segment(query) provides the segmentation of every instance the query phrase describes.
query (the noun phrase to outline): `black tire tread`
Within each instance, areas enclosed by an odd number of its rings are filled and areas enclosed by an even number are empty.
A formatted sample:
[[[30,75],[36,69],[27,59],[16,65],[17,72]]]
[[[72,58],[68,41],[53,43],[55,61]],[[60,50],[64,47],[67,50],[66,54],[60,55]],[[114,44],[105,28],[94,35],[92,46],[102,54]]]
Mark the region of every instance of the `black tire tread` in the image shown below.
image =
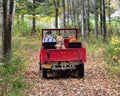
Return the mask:
[[[83,63],[79,65],[78,66],[78,76],[79,78],[83,78],[84,76],[84,63]]]

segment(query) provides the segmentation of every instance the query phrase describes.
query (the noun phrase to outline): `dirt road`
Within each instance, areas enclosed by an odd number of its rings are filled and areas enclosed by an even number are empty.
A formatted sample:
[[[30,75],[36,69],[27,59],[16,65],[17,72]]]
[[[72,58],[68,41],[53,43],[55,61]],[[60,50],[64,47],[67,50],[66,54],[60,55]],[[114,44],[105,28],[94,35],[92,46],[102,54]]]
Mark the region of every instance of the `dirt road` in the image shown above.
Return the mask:
[[[120,83],[119,79],[113,79],[109,76],[108,76],[106,72],[105,67],[106,64],[102,58],[96,57],[95,58],[94,54],[87,54],[87,61],[85,64],[85,75],[84,79],[80,79],[76,77],[73,77],[69,76],[65,78],[63,77],[50,79],[48,80],[41,78],[39,71],[38,61],[38,52],[36,51],[31,50],[30,57],[30,62],[27,69],[26,70],[26,81],[30,83],[31,85],[30,90],[29,88],[27,96],[120,96]]]

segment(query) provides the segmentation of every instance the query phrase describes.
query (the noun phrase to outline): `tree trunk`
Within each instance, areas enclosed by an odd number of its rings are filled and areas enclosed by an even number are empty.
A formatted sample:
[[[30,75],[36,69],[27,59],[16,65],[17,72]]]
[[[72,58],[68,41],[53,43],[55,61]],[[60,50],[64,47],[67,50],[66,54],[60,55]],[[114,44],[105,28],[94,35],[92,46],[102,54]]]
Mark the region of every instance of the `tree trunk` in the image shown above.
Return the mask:
[[[109,30],[110,36],[112,34],[112,30],[111,26],[112,28],[111,23],[111,15],[110,4],[111,0],[109,0],[109,16],[108,14],[109,22],[109,27],[110,25],[108,32]]]
[[[73,15],[73,26],[75,27],[76,26],[76,22],[75,9],[75,1],[72,1],[72,9],[73,13],[72,11]]]
[[[98,11],[97,7],[98,8],[97,2],[98,1],[94,0],[94,8],[95,20],[95,38],[98,39],[98,12],[96,11]]]
[[[89,5],[89,0],[87,0],[87,4],[86,15],[86,33],[87,39],[89,37],[90,29],[90,21],[89,16],[90,18],[89,11],[89,7],[90,3]]]
[[[68,6],[66,12],[67,10],[67,17],[66,15],[67,19],[67,26],[68,24],[67,28],[69,26],[70,20],[70,0],[67,0],[67,4]]]
[[[55,28],[58,28],[58,15],[59,9],[58,11],[59,5],[59,0],[55,1],[56,0],[53,0],[53,2],[55,9]]]
[[[13,14],[14,0],[10,0],[9,3],[9,7],[10,5],[9,10],[7,6],[8,6],[8,0],[3,0],[3,6],[2,4],[3,8],[3,31],[2,35],[3,43],[3,52],[2,50],[4,58],[5,59],[7,60],[8,58],[8,61],[11,53],[11,41],[12,35],[11,37],[12,29],[12,22]]]
[[[105,1],[104,0],[100,0],[102,1],[102,26],[103,38],[103,42],[106,42],[106,21],[105,8]]]
[[[3,44],[2,48],[3,46],[3,50],[2,53],[3,51],[3,56],[4,56],[8,53],[8,49],[7,44],[8,46],[7,41],[7,37],[6,39],[7,35],[7,0],[3,0],[2,4],[3,10],[3,33],[2,34]]]
[[[62,0],[62,3],[63,7],[62,5],[63,11],[63,28],[65,28],[66,27],[66,23],[65,18],[66,20],[65,13],[65,0]]]
[[[108,14],[109,20],[109,25],[111,25],[111,19],[110,12],[111,14],[110,9],[110,4],[111,0],[109,0],[109,16]]]
[[[35,20],[35,0],[33,0],[33,7],[34,5],[33,14],[33,24],[32,29],[32,33],[35,33],[35,26],[36,28],[35,23],[36,23]]]
[[[21,21],[24,21],[24,15],[22,13],[21,17]]]
[[[2,6],[2,1],[0,0],[0,34],[1,36],[1,32],[2,22],[2,8],[1,4]]]
[[[73,27],[73,23],[72,12],[72,2],[73,1],[69,0],[70,8],[70,12],[69,10],[70,14],[70,17],[72,24]]]
[[[35,26],[36,28],[35,23],[35,14],[33,14],[33,24],[32,29],[32,33],[35,33]]]
[[[100,0],[100,32],[102,36],[102,1]]]
[[[82,33],[82,37],[85,38],[85,19],[84,15],[85,17],[84,6],[84,0],[82,0],[82,31],[81,29]]]
[[[55,11],[56,15],[55,16],[55,28],[58,28],[58,8],[56,8]]]

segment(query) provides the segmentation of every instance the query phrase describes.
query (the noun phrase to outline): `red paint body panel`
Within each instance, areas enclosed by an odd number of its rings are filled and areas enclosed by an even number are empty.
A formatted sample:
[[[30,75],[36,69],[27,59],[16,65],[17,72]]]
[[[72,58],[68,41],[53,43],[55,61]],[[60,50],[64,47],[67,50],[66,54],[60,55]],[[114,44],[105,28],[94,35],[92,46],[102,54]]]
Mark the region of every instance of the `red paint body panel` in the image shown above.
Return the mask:
[[[80,60],[80,55],[78,51],[80,50],[70,49],[62,49],[60,50],[49,50],[50,57],[49,61],[74,61],[72,60],[76,61],[74,60]]]
[[[77,61],[86,62],[86,52],[85,48],[65,48],[67,49],[62,49],[58,50],[60,49],[55,49],[41,50],[40,53],[41,61],[40,59],[41,63],[42,64],[49,62],[62,61]]]
[[[68,38],[65,38],[64,41],[65,48],[68,48],[68,44],[69,42]]]

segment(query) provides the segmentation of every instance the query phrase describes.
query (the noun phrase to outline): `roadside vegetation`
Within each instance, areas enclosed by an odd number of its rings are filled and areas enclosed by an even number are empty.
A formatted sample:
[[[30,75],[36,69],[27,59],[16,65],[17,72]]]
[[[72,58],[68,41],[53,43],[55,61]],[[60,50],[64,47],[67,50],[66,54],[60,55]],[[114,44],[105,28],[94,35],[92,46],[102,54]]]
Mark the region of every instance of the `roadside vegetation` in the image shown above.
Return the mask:
[[[115,75],[120,76],[120,38],[117,36],[113,36],[112,38],[111,36],[110,43],[105,46],[105,60],[106,60],[108,64],[108,68],[106,69],[108,69],[108,73],[112,75]]]
[[[25,68],[28,62],[28,58],[26,56],[26,51],[22,49],[24,49],[22,45],[21,47],[22,43],[22,41],[18,38],[13,40],[12,49],[13,47],[12,52],[12,56],[10,60],[9,59],[9,63],[8,61],[4,61],[4,63],[1,63],[0,68],[0,86],[1,84],[0,89],[0,95],[3,96],[21,96],[21,93],[24,93],[24,89],[28,87],[27,86],[24,79],[25,77],[25,72],[24,74]]]

